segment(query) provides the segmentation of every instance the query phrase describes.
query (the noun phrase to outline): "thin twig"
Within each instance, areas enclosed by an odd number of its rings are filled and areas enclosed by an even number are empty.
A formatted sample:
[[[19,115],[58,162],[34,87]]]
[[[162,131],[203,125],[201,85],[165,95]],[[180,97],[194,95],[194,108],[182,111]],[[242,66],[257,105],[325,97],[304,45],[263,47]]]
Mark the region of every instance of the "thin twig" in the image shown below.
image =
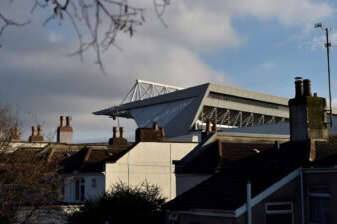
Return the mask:
[[[118,34],[125,33],[132,37],[136,31],[137,27],[142,26],[145,21],[144,8],[140,8],[129,4],[126,0],[46,0],[33,0],[34,2],[31,11],[32,14],[38,8],[46,10],[50,10],[50,14],[43,23],[44,26],[54,20],[58,20],[61,22],[65,19],[69,20],[71,25],[75,31],[76,35],[79,42],[78,49],[69,55],[80,55],[81,61],[85,52],[89,50],[94,50],[96,57],[96,62],[102,71],[105,71],[103,60],[103,54],[112,47],[120,48],[115,44]],[[156,14],[164,26],[168,27],[163,18],[166,8],[170,4],[170,0],[153,0]],[[18,23],[7,18],[0,14],[0,23],[2,20],[4,24],[0,28],[0,37],[8,26],[21,26],[28,23]]]

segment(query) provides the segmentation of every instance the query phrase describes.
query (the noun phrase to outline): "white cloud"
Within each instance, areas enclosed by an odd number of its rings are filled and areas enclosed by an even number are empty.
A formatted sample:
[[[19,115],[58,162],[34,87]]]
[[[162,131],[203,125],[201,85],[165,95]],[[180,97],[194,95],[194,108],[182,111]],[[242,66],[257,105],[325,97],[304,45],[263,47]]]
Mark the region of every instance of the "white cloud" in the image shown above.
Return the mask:
[[[226,0],[228,6],[232,8],[234,12],[240,15],[248,15],[264,19],[276,18],[282,23],[288,25],[296,25],[311,24],[321,18],[331,16],[335,10],[328,4],[322,1],[308,0],[245,0],[240,0],[229,3]]]
[[[164,16],[165,21],[168,25],[167,29],[161,26],[160,22],[152,10],[147,10],[147,22],[144,27],[140,28],[139,32],[143,34],[151,40],[154,39],[159,40],[165,44],[169,43],[199,53],[211,53],[224,48],[233,47],[237,47],[246,42],[246,37],[242,36],[235,28],[233,24],[233,19],[237,17],[251,17],[263,21],[275,21],[286,26],[295,27],[300,31],[311,29],[314,23],[325,19],[333,15],[335,9],[330,5],[322,1],[308,0],[238,0],[234,1],[228,0],[215,0],[211,1],[197,0],[172,0],[171,3]],[[136,1],[141,6],[151,9],[152,5],[152,1],[146,0]]]
[[[220,47],[230,47],[239,45],[241,39],[235,31],[229,14],[225,8],[223,12],[208,10],[207,5],[209,2],[204,5],[196,6],[191,4],[191,1],[177,1],[172,3],[172,9],[169,10],[169,14],[165,17],[169,26],[168,30],[170,34],[168,35],[175,41],[180,41],[182,45],[190,47],[195,50],[213,50]]]

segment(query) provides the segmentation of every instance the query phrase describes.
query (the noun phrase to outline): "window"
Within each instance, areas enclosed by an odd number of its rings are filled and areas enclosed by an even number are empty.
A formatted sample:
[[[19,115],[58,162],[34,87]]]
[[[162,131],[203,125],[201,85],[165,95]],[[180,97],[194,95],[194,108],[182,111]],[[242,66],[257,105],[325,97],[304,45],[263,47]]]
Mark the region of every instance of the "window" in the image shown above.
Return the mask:
[[[308,194],[309,198],[309,215],[310,223],[321,224],[326,224],[330,223],[330,218],[329,220],[330,212],[330,207],[329,205],[331,196],[329,190],[326,186],[316,186],[311,188]]]
[[[65,188],[64,181],[61,187],[60,198],[62,200],[64,200],[65,190]]]
[[[266,219],[266,224],[293,224],[294,222],[293,209],[293,203],[291,202],[274,202],[270,203],[266,203],[265,207]]]
[[[96,178],[92,178],[92,183],[91,181],[92,188],[96,188],[97,187],[97,183]]]
[[[84,178],[80,178],[75,180],[75,200],[78,201],[84,201],[85,199],[85,180]]]
[[[80,200],[83,201],[85,200],[85,181],[82,177],[81,181],[80,192]]]
[[[75,182],[75,200],[78,201],[80,197],[80,180],[76,179]]]

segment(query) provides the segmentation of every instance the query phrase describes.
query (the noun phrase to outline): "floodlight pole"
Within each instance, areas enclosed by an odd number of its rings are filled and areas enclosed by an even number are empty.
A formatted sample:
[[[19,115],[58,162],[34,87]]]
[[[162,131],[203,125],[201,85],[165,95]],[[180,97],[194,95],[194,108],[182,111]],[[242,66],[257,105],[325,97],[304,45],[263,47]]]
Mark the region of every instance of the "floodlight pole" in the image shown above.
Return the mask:
[[[329,115],[330,122],[330,126],[331,128],[333,124],[332,117],[332,101],[331,86],[331,82],[330,65],[330,51],[331,43],[329,41],[329,30],[328,28],[324,28],[326,36],[326,41],[325,46],[327,50],[327,60],[328,72],[328,76],[329,94],[329,107],[330,117]]]
[[[323,27],[322,23],[318,23],[313,27],[318,28],[320,28],[325,31],[326,41],[325,46],[327,50],[327,57],[328,75],[328,79],[329,97],[329,112],[330,114],[329,119],[330,127],[334,126],[333,125],[332,114],[332,101],[331,86],[330,61],[330,50],[331,44],[329,40],[329,29],[326,27],[323,28]]]

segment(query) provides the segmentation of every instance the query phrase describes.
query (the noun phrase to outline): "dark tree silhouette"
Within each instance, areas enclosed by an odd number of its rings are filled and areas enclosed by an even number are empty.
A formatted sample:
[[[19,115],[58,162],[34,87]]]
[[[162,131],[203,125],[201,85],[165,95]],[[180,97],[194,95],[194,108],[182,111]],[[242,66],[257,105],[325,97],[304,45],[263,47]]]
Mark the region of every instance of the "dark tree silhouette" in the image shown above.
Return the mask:
[[[8,146],[11,140],[11,134],[12,130],[16,127],[17,121],[10,109],[9,107],[0,105],[0,153],[1,153],[8,149]]]
[[[13,134],[17,133],[17,119],[8,107],[4,107],[0,106],[0,223],[17,223],[17,219],[18,211],[27,211],[19,219],[24,223],[41,207],[54,204],[59,198],[59,184],[60,178],[57,172],[57,164],[52,161],[49,163],[45,155],[36,150],[23,149],[15,150],[12,140]]]
[[[137,223],[158,224],[162,223],[163,216],[161,208],[165,201],[165,199],[161,196],[159,187],[145,183],[136,187],[129,187],[124,184],[118,184],[113,187],[111,192],[104,195],[100,198],[96,200],[87,202],[79,211],[72,214],[69,219],[69,224],[84,224],[88,223],[107,224],[131,224]]]

